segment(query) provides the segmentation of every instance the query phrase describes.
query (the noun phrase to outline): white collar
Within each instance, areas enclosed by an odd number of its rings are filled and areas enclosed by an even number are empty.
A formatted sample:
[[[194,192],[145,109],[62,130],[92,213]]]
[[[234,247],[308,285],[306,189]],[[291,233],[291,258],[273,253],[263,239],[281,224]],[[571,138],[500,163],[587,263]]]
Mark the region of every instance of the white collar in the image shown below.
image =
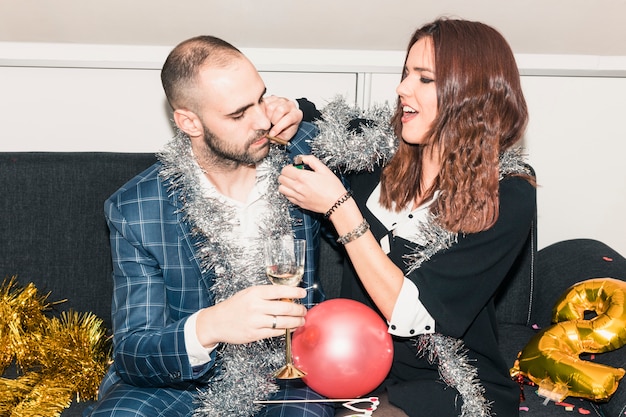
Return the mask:
[[[395,211],[395,204],[390,210],[380,205],[380,199],[381,185],[379,183],[368,198],[366,206],[378,220],[384,225],[387,230],[392,231],[397,229],[406,222],[412,222],[420,219],[424,220],[429,208],[439,195],[439,191],[436,191],[433,197],[413,210],[411,210],[409,205],[399,211]]]
[[[210,198],[215,198],[238,209],[241,209],[252,205],[264,196],[268,188],[268,176],[266,175],[269,171],[269,166],[265,161],[261,161],[256,167],[255,182],[250,192],[246,198],[245,202],[238,201],[222,194],[217,190],[215,186],[204,174],[201,167],[196,162],[198,178],[199,177],[203,195]]]

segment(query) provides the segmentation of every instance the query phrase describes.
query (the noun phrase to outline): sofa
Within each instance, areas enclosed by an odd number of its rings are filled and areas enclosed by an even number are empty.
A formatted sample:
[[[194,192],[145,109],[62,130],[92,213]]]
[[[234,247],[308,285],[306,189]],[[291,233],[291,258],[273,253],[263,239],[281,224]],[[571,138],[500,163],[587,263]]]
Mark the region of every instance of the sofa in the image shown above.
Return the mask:
[[[111,327],[110,310],[112,289],[110,249],[103,211],[103,201],[129,179],[156,161],[154,155],[142,153],[62,152],[0,152],[0,214],[0,273],[5,277],[16,275],[19,284],[34,283],[41,293],[49,293],[50,301],[67,300],[53,306],[52,315],[70,309],[80,312],[92,312],[102,319],[109,333]],[[497,311],[502,352],[512,367],[518,353],[539,328],[550,325],[550,309],[561,293],[572,284],[592,277],[610,277],[626,280],[626,259],[607,245],[592,239],[576,239],[556,243],[537,251],[535,228],[529,234],[525,249],[511,272],[507,285],[498,296]],[[576,398],[565,399],[576,414],[610,417],[623,416],[626,406],[626,387],[620,386],[609,402],[597,403]],[[320,274],[327,296],[331,298],[338,296],[342,255],[327,243],[322,242]],[[537,395],[535,387],[523,383],[523,400],[520,415],[537,416],[572,415],[565,404],[558,405]],[[626,350],[620,349],[598,356],[593,360],[617,367],[626,367]],[[71,406],[63,411],[62,416],[80,416],[90,402],[74,400]]]

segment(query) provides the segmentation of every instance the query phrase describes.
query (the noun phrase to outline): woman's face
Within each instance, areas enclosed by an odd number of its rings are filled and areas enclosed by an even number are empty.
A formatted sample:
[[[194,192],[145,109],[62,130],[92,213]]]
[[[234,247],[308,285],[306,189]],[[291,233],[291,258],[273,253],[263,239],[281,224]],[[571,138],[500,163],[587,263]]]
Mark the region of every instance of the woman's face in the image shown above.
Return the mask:
[[[426,37],[417,41],[409,50],[404,71],[404,78],[397,88],[396,91],[400,98],[402,109],[402,137],[407,143],[416,144],[427,144],[428,140],[426,136],[437,114],[437,94],[434,75],[434,53],[431,37]]]

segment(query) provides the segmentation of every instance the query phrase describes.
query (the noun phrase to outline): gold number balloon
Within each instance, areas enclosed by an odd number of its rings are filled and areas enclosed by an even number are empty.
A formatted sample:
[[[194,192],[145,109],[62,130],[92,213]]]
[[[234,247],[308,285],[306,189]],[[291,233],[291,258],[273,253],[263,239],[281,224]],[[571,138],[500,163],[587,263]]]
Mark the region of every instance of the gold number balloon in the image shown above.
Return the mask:
[[[583,360],[578,356],[582,353],[601,353],[617,349],[626,344],[626,282],[611,278],[596,278],[576,283],[566,291],[556,303],[553,312],[552,320],[555,324],[537,333],[520,353],[511,374],[516,375],[522,374],[538,385],[540,394],[556,401],[561,401],[568,396],[581,397],[598,401],[607,400],[617,389],[618,383],[625,373],[624,369],[611,367]],[[588,311],[595,311],[596,316],[587,320],[583,315]]]

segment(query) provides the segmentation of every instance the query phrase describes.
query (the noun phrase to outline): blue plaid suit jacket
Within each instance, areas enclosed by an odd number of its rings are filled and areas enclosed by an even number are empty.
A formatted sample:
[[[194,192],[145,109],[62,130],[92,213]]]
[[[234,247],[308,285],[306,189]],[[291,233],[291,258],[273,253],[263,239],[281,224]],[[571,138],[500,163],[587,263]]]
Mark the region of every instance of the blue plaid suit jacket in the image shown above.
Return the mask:
[[[202,367],[192,368],[187,357],[184,341],[184,323],[191,314],[214,303],[210,290],[214,277],[212,270],[203,274],[194,253],[194,244],[189,225],[183,221],[178,198],[168,192],[168,185],[157,175],[162,165],[158,162],[123,186],[105,202],[105,215],[109,226],[112,253],[114,290],[112,306],[114,361],[100,387],[101,399],[118,382],[122,381],[133,386],[150,388],[170,387],[175,391],[195,391],[198,386],[206,383],[215,371],[214,361]],[[318,290],[309,292],[307,303],[311,304],[322,301],[323,297],[315,272],[318,255],[320,227],[318,215],[293,208],[292,215],[299,220],[293,230],[298,237],[307,239],[307,263],[303,282],[308,287],[316,282]],[[290,156],[311,153],[308,143],[318,132],[314,125],[303,122],[287,149]]]

